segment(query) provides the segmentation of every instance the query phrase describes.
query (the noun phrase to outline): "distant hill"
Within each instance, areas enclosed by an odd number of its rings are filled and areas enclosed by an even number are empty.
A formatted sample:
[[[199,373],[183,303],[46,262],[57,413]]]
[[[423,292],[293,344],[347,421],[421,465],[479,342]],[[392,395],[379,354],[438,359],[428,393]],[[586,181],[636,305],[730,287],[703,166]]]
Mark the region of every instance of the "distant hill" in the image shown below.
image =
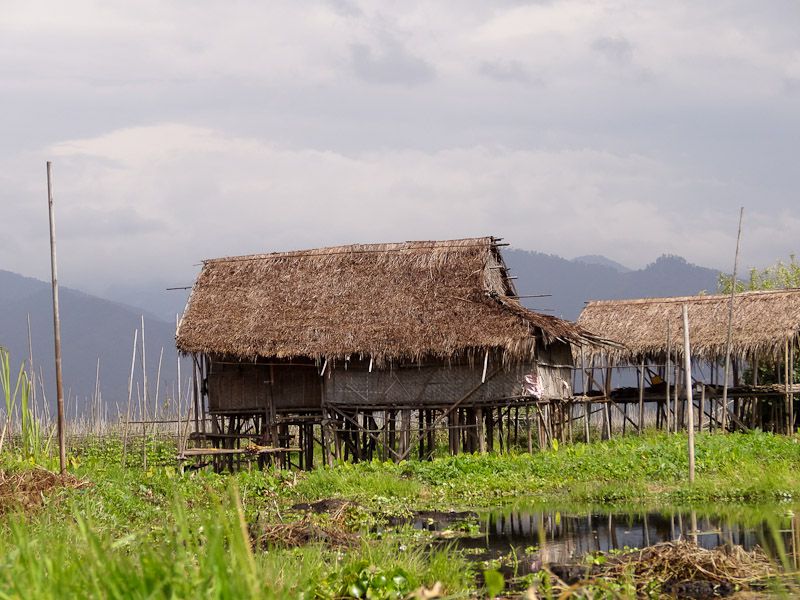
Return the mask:
[[[692,295],[704,290],[711,292],[716,291],[718,270],[692,265],[681,257],[664,255],[643,269],[637,270],[620,270],[613,261],[599,257],[588,257],[594,259],[592,264],[576,259],[571,261],[554,255],[513,249],[509,249],[503,254],[515,277],[518,291],[521,295],[536,294],[552,294],[552,297],[524,299],[523,303],[533,309],[548,309],[553,314],[572,320],[577,319],[586,301],[590,300]]]
[[[102,393],[111,414],[116,414],[116,402],[122,407],[126,398],[133,332],[139,326],[141,315],[145,314],[149,380],[154,383],[159,352],[163,346],[165,359],[161,390],[173,384],[176,358],[174,346],[174,313],[182,311],[188,291],[165,292],[163,281],[140,287],[120,286],[108,289],[115,297],[142,304],[143,309],[104,299],[67,288],[60,288],[65,389],[71,390],[73,411],[76,397],[81,404],[94,393],[96,359],[101,359],[100,376]],[[522,300],[527,306],[573,320],[577,318],[586,300],[630,298],[694,294],[702,290],[716,290],[718,271],[690,264],[680,257],[662,256],[644,269],[631,270],[602,256],[591,255],[572,260],[537,252],[507,249],[504,255],[517,280],[519,294],[552,294],[552,297]],[[31,315],[34,362],[42,367],[47,385],[47,396],[53,406],[54,392],[51,292],[49,283],[0,270],[0,344],[10,349],[13,361],[17,366],[28,357],[27,314]],[[136,377],[140,380],[141,366],[137,358]]]
[[[584,255],[572,259],[572,262],[577,262],[592,265],[598,265],[612,268],[622,273],[629,272],[632,270],[618,262],[601,255]]]
[[[65,393],[71,392],[73,410],[76,398],[80,406],[93,394],[97,359],[100,358],[100,381],[103,398],[109,406],[109,413],[116,414],[115,403],[125,406],[134,330],[140,326],[141,316],[145,314],[145,324],[148,376],[154,385],[159,352],[163,346],[165,364],[162,376],[162,386],[171,385],[175,369],[174,324],[161,320],[141,309],[106,300],[71,289],[62,287],[59,295],[62,326],[62,365],[64,377]],[[0,344],[10,349],[12,362],[17,368],[28,356],[27,317],[30,313],[34,363],[38,372],[40,365],[45,378],[48,401],[55,406],[52,313],[52,293],[49,283],[0,270]],[[137,358],[137,372],[142,370]]]

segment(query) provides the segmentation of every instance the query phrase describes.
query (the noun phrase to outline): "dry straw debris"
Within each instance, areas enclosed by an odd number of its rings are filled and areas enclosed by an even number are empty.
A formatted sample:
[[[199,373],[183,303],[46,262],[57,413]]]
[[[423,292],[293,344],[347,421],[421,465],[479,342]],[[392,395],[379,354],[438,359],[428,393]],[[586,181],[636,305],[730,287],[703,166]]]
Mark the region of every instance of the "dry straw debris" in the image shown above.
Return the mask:
[[[16,510],[29,511],[34,510],[43,504],[46,498],[60,489],[77,489],[89,486],[88,482],[76,478],[68,474],[62,475],[40,468],[9,472],[0,469],[0,513]]]
[[[551,566],[551,574],[555,582],[556,596],[561,598],[582,597],[592,597],[590,591],[594,588],[604,588],[611,582],[630,581],[642,597],[650,597],[653,584],[658,584],[663,597],[708,598],[731,595],[736,590],[761,589],[771,581],[784,579],[787,586],[790,582],[785,574],[759,547],[747,552],[740,546],[722,546],[712,549],[702,548],[692,541],[682,540],[662,543],[607,558],[606,562],[594,565],[584,570],[567,565],[562,568]],[[533,587],[528,594],[529,599],[539,597]]]
[[[280,546],[285,547],[296,547],[315,542],[319,542],[331,547],[346,547],[354,545],[358,540],[358,536],[348,531],[346,523],[347,512],[353,505],[347,502],[334,502],[327,504],[317,503],[310,505],[303,516],[295,521],[279,523],[267,523],[260,526],[253,536],[255,544],[260,547]],[[324,513],[323,517],[315,516]]]

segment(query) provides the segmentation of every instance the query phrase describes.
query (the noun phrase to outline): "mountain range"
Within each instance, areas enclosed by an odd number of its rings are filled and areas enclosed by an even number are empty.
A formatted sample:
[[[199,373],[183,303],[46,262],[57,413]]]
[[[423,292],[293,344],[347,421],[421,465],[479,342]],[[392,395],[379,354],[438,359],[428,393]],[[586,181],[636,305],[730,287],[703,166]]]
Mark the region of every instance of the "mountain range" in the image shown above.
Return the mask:
[[[61,323],[63,380],[71,418],[76,408],[80,415],[94,392],[98,357],[100,390],[111,415],[116,416],[116,404],[124,410],[127,400],[127,389],[130,372],[134,332],[145,321],[145,349],[149,377],[154,380],[160,353],[164,349],[164,374],[175,373],[174,322],[167,322],[144,309],[97,297],[66,287],[60,287],[59,300]],[[31,343],[35,371],[42,376],[48,401],[54,406],[54,360],[52,294],[50,283],[0,270],[0,345],[9,349],[14,370],[29,356],[28,331],[28,317],[31,325]],[[141,370],[141,343],[138,345],[137,370]],[[175,380],[162,377],[162,386]]]
[[[134,331],[145,321],[147,367],[151,395],[161,348],[165,354],[160,389],[168,390],[175,380],[176,354],[174,347],[175,312],[182,310],[188,291],[166,291],[162,282],[138,288],[119,286],[109,288],[110,300],[65,287],[60,289],[64,382],[70,401],[67,410],[80,412],[94,392],[97,361],[100,357],[100,388],[110,415],[116,416],[117,406],[125,407]],[[570,260],[553,255],[510,248],[503,253],[515,279],[519,295],[549,295],[544,297],[522,299],[523,303],[530,308],[572,320],[576,319],[587,300],[686,295],[716,290],[718,271],[694,265],[677,256],[662,256],[643,269],[632,270],[603,256],[589,255]],[[10,350],[13,363],[18,365],[28,357],[28,315],[31,323],[31,339],[36,370],[42,372],[48,399],[53,405],[54,382],[51,284],[0,269],[0,344]],[[139,348],[136,369],[137,382],[141,381],[141,356]]]
[[[555,255],[519,250],[511,248],[502,253],[515,279],[519,295],[549,294],[549,297],[522,299],[523,304],[530,308],[572,320],[577,319],[586,301],[593,300],[693,295],[703,291],[713,293],[717,288],[718,270],[697,266],[678,256],[664,255],[642,269],[632,270],[602,256],[589,256],[568,260]]]

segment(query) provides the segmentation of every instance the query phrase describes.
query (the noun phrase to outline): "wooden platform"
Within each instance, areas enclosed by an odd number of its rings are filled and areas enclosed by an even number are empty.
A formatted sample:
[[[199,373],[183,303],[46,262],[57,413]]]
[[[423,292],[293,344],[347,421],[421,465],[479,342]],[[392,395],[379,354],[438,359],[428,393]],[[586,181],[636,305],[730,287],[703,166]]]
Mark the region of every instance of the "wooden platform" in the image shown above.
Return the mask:
[[[186,460],[191,457],[206,456],[240,455],[240,454],[257,456],[268,454],[278,454],[288,452],[298,452],[302,449],[298,447],[275,448],[271,447],[250,447],[240,448],[193,448],[185,450],[177,456],[177,460],[181,461]]]

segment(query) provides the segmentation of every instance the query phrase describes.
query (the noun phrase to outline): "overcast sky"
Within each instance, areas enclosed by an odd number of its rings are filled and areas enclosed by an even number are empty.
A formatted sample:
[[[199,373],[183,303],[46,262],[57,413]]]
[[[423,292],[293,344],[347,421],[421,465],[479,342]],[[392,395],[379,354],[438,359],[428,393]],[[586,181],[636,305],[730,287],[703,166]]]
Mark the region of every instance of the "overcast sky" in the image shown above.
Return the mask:
[[[743,263],[761,267],[800,247],[800,5],[795,0],[690,2],[618,1],[288,2],[202,1],[52,2],[0,0],[0,267],[45,279],[48,274],[45,160],[54,161],[60,267],[63,282],[97,293],[119,282],[191,284],[197,261],[210,257],[348,243],[498,235],[518,247],[571,257],[595,252],[639,268],[666,251],[702,265],[731,269],[739,205],[745,206]]]

